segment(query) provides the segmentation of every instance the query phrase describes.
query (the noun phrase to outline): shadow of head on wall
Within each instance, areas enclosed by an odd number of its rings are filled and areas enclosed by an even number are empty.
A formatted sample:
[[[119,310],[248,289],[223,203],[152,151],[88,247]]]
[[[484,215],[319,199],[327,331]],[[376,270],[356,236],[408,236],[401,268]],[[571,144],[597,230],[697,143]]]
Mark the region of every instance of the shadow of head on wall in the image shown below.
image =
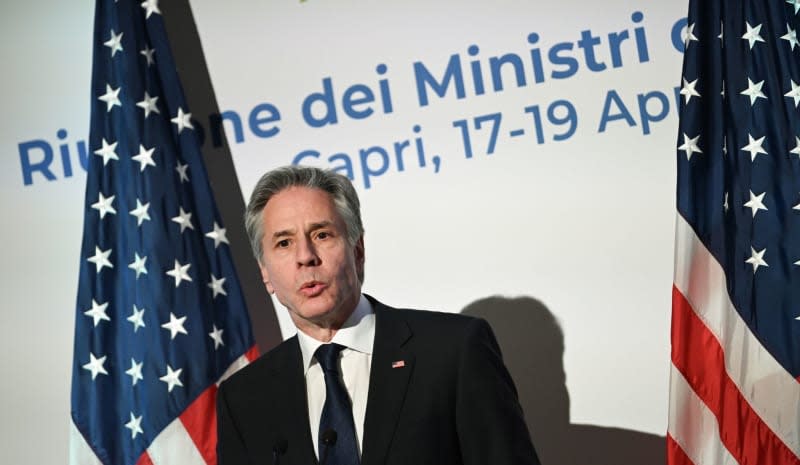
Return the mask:
[[[502,351],[504,361],[515,382],[531,435],[541,461],[545,465],[555,464],[570,465],[657,465],[665,463],[665,437],[637,431],[591,425],[570,424],[570,403],[563,361],[565,346],[564,334],[556,317],[542,302],[531,297],[510,298],[495,296],[475,301],[462,310],[463,314],[483,318],[491,325]]]

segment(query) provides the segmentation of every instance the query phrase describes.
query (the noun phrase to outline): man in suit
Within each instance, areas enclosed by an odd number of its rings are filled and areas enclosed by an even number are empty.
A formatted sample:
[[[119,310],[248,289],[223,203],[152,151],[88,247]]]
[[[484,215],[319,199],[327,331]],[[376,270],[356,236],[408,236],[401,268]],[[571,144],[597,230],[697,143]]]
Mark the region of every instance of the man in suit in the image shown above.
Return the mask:
[[[221,465],[270,464],[319,465],[458,465],[519,465],[538,464],[512,381],[503,363],[496,340],[485,320],[447,313],[393,309],[362,293],[365,253],[359,201],[351,182],[344,176],[314,168],[289,166],[266,173],[256,185],[246,211],[246,227],[267,289],[287,308],[298,333],[225,381],[218,391],[218,457]]]

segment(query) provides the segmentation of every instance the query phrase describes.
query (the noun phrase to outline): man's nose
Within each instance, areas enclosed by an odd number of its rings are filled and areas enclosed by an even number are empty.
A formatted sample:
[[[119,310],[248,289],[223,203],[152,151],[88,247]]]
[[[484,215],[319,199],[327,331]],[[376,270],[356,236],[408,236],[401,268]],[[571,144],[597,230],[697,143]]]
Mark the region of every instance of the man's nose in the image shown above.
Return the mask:
[[[310,239],[303,239],[298,242],[297,253],[297,260],[298,264],[306,266],[313,266],[318,265],[320,261],[315,247],[313,243]]]

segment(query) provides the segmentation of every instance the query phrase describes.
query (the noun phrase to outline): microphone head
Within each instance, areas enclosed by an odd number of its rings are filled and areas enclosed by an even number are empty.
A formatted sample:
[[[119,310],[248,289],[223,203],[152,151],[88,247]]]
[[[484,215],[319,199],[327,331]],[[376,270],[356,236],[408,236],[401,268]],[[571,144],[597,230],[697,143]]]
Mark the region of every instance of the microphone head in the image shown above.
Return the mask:
[[[288,447],[288,441],[285,439],[278,439],[280,440],[276,441],[273,447],[273,452],[274,452],[281,455],[285,453]]]
[[[327,446],[332,446],[336,443],[337,439],[337,433],[333,428],[329,428],[321,433],[321,439],[323,443]]]

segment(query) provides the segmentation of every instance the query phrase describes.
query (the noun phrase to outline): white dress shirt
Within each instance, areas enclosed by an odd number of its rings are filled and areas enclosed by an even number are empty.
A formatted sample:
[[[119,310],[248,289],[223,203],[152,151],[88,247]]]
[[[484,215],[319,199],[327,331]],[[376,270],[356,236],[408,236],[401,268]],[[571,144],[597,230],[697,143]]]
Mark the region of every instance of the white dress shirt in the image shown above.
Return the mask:
[[[340,356],[340,368],[346,390],[351,400],[358,452],[361,455],[364,424],[375,330],[375,316],[370,302],[362,295],[356,308],[340,329],[336,333],[331,341],[345,347]],[[303,360],[307,392],[309,421],[314,449],[318,457],[319,426],[326,395],[324,374],[314,355],[317,348],[323,343],[298,330],[297,334]]]

